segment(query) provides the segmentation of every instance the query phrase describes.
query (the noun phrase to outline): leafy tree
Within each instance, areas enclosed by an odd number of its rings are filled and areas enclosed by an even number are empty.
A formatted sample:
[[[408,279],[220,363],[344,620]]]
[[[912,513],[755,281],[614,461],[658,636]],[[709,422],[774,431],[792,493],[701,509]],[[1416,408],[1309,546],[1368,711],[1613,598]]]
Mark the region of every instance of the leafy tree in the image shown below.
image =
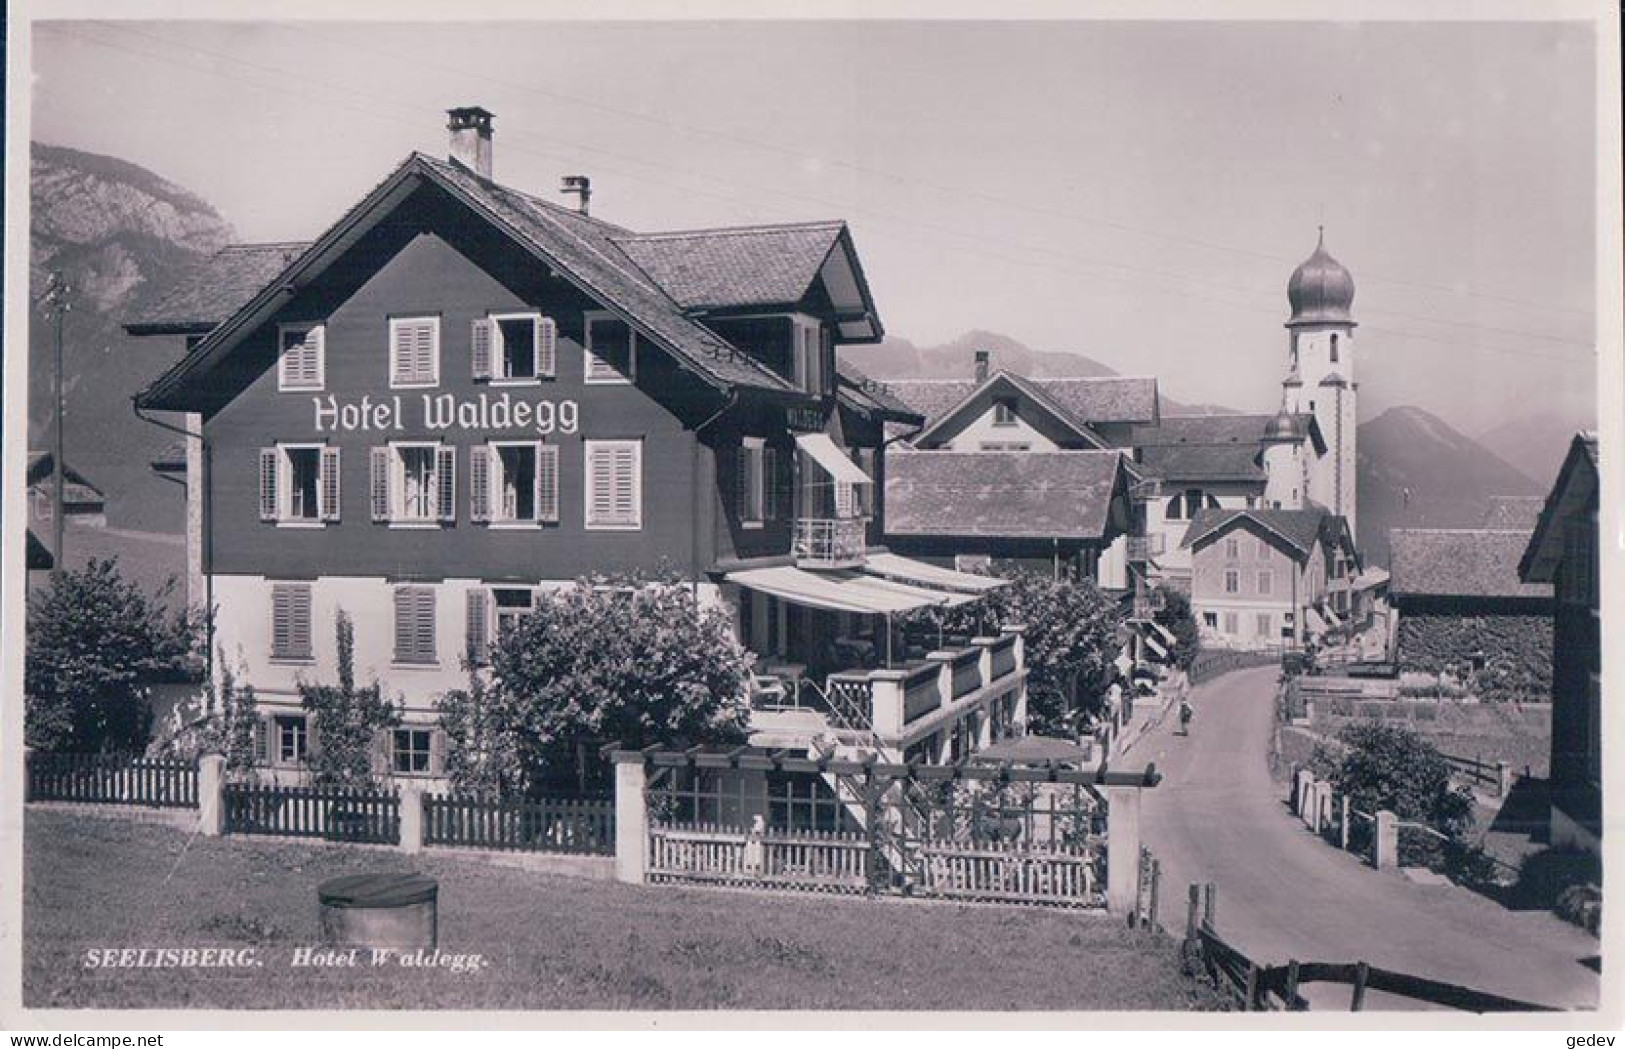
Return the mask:
[[[1155,591],[1162,596],[1163,608],[1154,614],[1154,620],[1174,635],[1175,640],[1171,655],[1180,669],[1188,671],[1200,648],[1200,632],[1188,595],[1183,591],[1167,585],[1159,585]]]
[[[589,577],[572,586],[540,596],[533,611],[491,645],[488,683],[449,695],[440,706],[448,741],[448,770],[459,787],[484,791],[533,789],[575,762],[574,748],[583,740],[616,742],[632,748],[658,743],[680,746],[709,741],[743,741],[748,715],[748,655],[735,638],[730,620],[721,609],[701,607],[691,589],[671,578]]]
[[[340,609],[335,618],[338,673],[338,685],[328,686],[300,682],[299,688],[304,709],[311,714],[311,743],[306,761],[315,782],[348,786],[370,786],[375,776],[373,761],[378,734],[398,726],[402,720],[399,707],[384,698],[382,687],[376,680],[362,689],[355,685],[353,627],[349,615]]]
[[[1113,663],[1122,648],[1117,633],[1123,617],[1115,601],[1107,597],[1091,580],[1060,579],[1017,568],[1008,574],[1009,583],[976,602],[945,611],[921,610],[906,620],[909,631],[932,632],[940,626],[944,632],[977,634],[996,629],[1001,624],[1022,624],[1026,628],[1024,641],[1028,678],[1028,727],[1038,733],[1066,735],[1074,731],[1078,714],[1098,713],[1114,671]]]
[[[1327,769],[1335,789],[1348,797],[1352,807],[1371,814],[1383,809],[1394,812],[1401,821],[1422,823],[1458,840],[1473,827],[1471,794],[1452,786],[1450,765],[1433,746],[1410,729],[1374,720],[1350,725],[1338,735],[1344,749],[1334,758],[1323,750],[1311,762]],[[1432,865],[1442,861],[1444,854],[1437,839],[1428,834],[1400,833],[1400,861],[1412,865]],[[1370,832],[1366,821],[1355,821],[1359,838]]]
[[[65,571],[45,590],[32,596],[28,605],[25,686],[25,734],[30,746],[49,751],[87,752],[143,749],[148,741],[152,717],[144,686],[161,681],[182,679],[200,669],[197,647],[201,633],[198,620],[183,613],[167,614],[161,604],[169,588],[150,598],[120,575],[115,560],[92,560],[84,568]]]

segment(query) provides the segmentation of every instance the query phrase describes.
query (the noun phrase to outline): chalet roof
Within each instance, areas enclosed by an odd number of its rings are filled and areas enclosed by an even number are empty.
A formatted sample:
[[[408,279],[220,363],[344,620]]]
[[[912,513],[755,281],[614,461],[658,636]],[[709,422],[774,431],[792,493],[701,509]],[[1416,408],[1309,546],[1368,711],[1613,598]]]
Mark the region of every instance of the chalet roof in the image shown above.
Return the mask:
[[[1518,562],[1532,534],[1526,529],[1393,529],[1389,531],[1391,584],[1389,589],[1395,597],[1418,596],[1503,598],[1507,597],[1542,598],[1551,597],[1551,586],[1545,583],[1525,583],[1519,580]]]
[[[482,178],[459,165],[415,152],[320,238],[309,245],[242,245],[221,252],[202,268],[194,284],[178,290],[147,315],[127,326],[136,335],[173,330],[210,331],[194,351],[140,395],[144,405],[155,408],[187,407],[179,392],[188,378],[223,357],[239,339],[272,316],[279,304],[277,288],[306,283],[338,258],[357,231],[381,219],[419,182],[433,183],[512,238],[544,264],[620,314],[644,337],[667,350],[719,388],[745,387],[797,395],[793,385],[689,315],[679,298],[781,293],[807,273],[808,261],[826,237],[825,257],[838,241],[846,245],[851,273],[870,328],[879,329],[844,223],[820,223],[797,227],[749,227],[734,237],[724,230],[644,236]],[[746,275],[743,266],[762,264],[775,246],[785,247],[793,256],[758,276]],[[686,247],[702,253],[706,263],[684,268],[676,262]],[[705,278],[700,271],[720,260],[727,262],[727,272]],[[629,250],[663,278],[659,279],[634,260]]]
[[[1261,459],[1266,430],[1276,414],[1220,414],[1164,417],[1157,426],[1136,426],[1130,440],[1140,452],[1140,465],[1144,474],[1171,482],[1226,481],[1262,482],[1266,478]],[[1298,413],[1293,418],[1313,441],[1317,451],[1325,451],[1324,440],[1312,413]]]
[[[924,417],[929,425],[944,417],[954,408],[968,399],[978,386],[976,382],[953,380],[888,380],[887,384],[897,397]]]
[[[876,381],[848,362],[837,359],[838,394],[860,410],[875,412],[888,420],[917,426],[923,423],[923,416],[900,399],[889,384]]]
[[[310,242],[279,242],[275,243],[228,245],[209,257],[173,290],[125,328],[133,334],[203,334],[226,320],[272,281],[291,261],[310,247]]]
[[[1182,541],[1182,546],[1194,547],[1218,536],[1232,527],[1243,528],[1254,534],[1271,534],[1287,543],[1300,560],[1308,558],[1317,544],[1326,540],[1329,532],[1343,529],[1341,519],[1320,508],[1295,510],[1254,508],[1237,509],[1202,509],[1196,513]]]
[[[1494,529],[1532,530],[1538,521],[1545,501],[1539,496],[1496,496],[1491,499],[1482,524],[1483,528]]]
[[[1597,434],[1583,431],[1576,434],[1544,504],[1527,546],[1518,564],[1519,578],[1531,582],[1553,583],[1561,560],[1564,538],[1562,522],[1572,515],[1594,511],[1598,502],[1599,452]]]
[[[1151,376],[1106,376],[1082,378],[1026,379],[1029,383],[1039,388],[1077,420],[1086,424],[1154,424],[1160,417],[1157,379]]]
[[[99,506],[105,503],[104,493],[90,482],[69,463],[64,465],[64,499],[67,504],[78,506]],[[29,450],[26,477],[28,488],[49,484],[52,476],[54,457],[50,451]]]
[[[924,440],[1002,386],[1019,391],[1089,443],[1105,448],[1105,443],[1091,427],[1100,424],[1154,422],[1158,417],[1157,379],[1147,376],[1114,376],[1068,379],[1033,379],[1000,369],[982,383],[954,381],[908,381],[892,383],[897,395],[927,418],[926,424],[918,439]]]
[[[891,452],[886,459],[886,531],[895,535],[1103,539],[1107,534],[1113,495],[1126,476],[1123,453],[1115,450],[1076,450],[1049,452],[908,451]]]
[[[684,309],[696,309],[793,304],[803,299],[846,227],[839,221],[776,226],[743,227],[646,234],[629,234],[612,238],[622,251]]]

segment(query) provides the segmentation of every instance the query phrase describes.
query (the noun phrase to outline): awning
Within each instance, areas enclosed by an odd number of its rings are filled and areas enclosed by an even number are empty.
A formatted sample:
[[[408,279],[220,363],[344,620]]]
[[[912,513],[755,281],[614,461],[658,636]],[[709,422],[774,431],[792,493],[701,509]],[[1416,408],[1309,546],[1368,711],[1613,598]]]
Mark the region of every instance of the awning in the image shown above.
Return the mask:
[[[979,594],[1007,585],[1009,581],[990,577],[957,571],[889,553],[870,553],[863,568],[865,572],[906,583],[921,584],[935,588]]]
[[[1308,631],[1312,634],[1324,634],[1327,629],[1326,622],[1314,608],[1305,608],[1305,624]]]
[[[1166,648],[1156,640],[1154,636],[1148,634],[1144,636],[1145,643],[1161,658],[1165,659],[1169,656]]]
[[[848,484],[873,484],[872,479],[848,458],[827,434],[820,433],[797,434],[795,440],[799,449],[808,455],[837,482]]]
[[[1341,625],[1341,619],[1333,609],[1328,606],[1323,610],[1323,614],[1328,623],[1333,627],[1337,627]]]
[[[918,608],[947,605],[951,599],[964,596],[906,586],[853,572],[843,573],[813,572],[789,566],[776,566],[731,572],[724,576],[726,580],[798,605],[831,611],[865,614],[890,614],[910,611]]]
[[[977,600],[980,595],[958,593],[904,583],[869,573],[866,569],[829,574],[843,576],[847,584],[923,601],[922,607],[933,605],[939,607],[957,607]]]
[[[1175,635],[1163,625],[1152,620],[1147,622],[1151,627],[1165,639],[1168,644],[1177,644],[1177,639]]]

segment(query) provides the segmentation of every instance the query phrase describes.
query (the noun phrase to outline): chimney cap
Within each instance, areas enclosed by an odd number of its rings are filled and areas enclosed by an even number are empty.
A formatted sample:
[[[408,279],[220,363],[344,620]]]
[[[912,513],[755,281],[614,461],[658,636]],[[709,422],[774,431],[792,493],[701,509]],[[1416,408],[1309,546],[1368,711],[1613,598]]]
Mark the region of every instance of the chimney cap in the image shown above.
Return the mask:
[[[983,349],[974,350],[974,361],[983,362],[990,360],[990,351]]]
[[[484,131],[490,130],[494,114],[480,106],[465,106],[447,110],[449,118],[448,129],[453,130],[474,128]]]

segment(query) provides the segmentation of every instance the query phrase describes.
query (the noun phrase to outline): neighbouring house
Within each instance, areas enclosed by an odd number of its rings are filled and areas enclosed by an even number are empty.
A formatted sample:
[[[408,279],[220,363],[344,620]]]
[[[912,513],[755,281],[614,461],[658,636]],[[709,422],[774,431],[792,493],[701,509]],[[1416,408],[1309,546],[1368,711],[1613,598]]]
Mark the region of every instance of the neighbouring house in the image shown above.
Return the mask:
[[[1181,544],[1191,552],[1191,602],[1205,646],[1254,649],[1301,644],[1338,625],[1346,613],[1348,596],[1362,567],[1345,519],[1322,509],[1218,509],[1197,509]]]
[[[1398,615],[1397,658],[1402,671],[1452,675],[1483,699],[1531,701],[1549,692],[1552,654],[1552,586],[1520,579],[1518,562],[1530,540],[1530,529],[1473,529],[1394,529],[1390,531],[1390,600]]]
[[[882,551],[886,427],[924,423],[886,387],[836,363],[839,345],[879,341],[884,333],[849,228],[839,221],[642,234],[589,215],[578,178],[579,207],[561,207],[493,180],[491,113],[473,106],[451,111],[451,160],[413,153],[311,244],[228,248],[187,287],[127,327],[132,333],[189,340],[187,356],[137,397],[140,410],[188,419],[184,462],[200,590],[216,612],[214,646],[255,689],[267,722],[262,762],[296,774],[311,743],[297,688],[335,678],[334,615],[343,608],[354,620],[357,679],[376,678],[404,701],[405,725],[381,743],[382,772],[437,781],[444,767],[435,701],[467,681],[461,657],[534,608],[538,595],[591,573],[676,570],[702,601],[727,610],[747,647],[759,654],[752,741],[811,753],[826,742],[877,749],[885,758],[942,761],[1022,730],[1026,690],[1019,631],[977,638],[911,660],[893,649],[893,615],[975,601],[997,582]]]
[[[1602,743],[1600,594],[1599,473],[1598,441],[1593,433],[1581,433],[1574,438],[1518,565],[1518,576],[1528,584],[1549,586],[1554,590],[1551,678],[1550,843],[1555,846],[1578,846],[1600,854],[1602,827]]]
[[[38,526],[44,534],[49,534],[54,514],[54,455],[49,451],[29,450],[26,477],[28,492],[28,519],[31,526]],[[106,525],[106,500],[104,494],[68,462],[63,467],[63,507],[66,520],[82,526],[101,527]]]

